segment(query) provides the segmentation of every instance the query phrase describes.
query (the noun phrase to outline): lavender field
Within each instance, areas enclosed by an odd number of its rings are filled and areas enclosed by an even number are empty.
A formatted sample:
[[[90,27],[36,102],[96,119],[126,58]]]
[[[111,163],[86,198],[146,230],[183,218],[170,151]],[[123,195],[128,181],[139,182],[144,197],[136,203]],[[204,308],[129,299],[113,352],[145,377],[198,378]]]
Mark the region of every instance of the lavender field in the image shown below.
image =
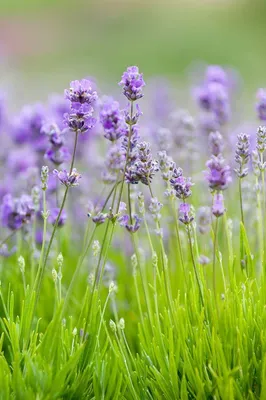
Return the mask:
[[[198,72],[196,78],[187,91],[193,113],[182,107],[166,78],[147,80],[137,66],[129,66],[110,86],[110,93],[103,93],[99,82],[87,77],[66,84],[65,92],[49,96],[46,102],[24,105],[17,113],[9,109],[6,93],[0,96],[0,151],[1,167],[0,200],[1,204],[0,261],[1,284],[0,289],[0,399],[266,399],[266,281],[265,226],[266,202],[265,186],[266,114],[266,90],[259,88],[249,109],[257,120],[257,125],[240,122],[237,101],[240,82],[234,70],[211,64]]]

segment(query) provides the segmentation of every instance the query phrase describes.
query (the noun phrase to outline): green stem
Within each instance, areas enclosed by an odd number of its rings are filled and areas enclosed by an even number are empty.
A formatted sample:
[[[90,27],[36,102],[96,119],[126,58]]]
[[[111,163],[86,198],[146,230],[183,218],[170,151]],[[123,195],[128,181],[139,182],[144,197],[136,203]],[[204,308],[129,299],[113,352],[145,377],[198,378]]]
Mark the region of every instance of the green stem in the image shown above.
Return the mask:
[[[192,241],[190,232],[190,228],[188,225],[187,230],[188,237],[190,248],[191,256],[193,267],[195,274],[196,279],[199,290],[201,303],[204,308],[204,299],[202,291],[202,287],[201,286],[195,261],[194,256],[192,244]]]
[[[243,206],[242,191],[241,179],[239,177],[239,188],[240,204],[241,216],[241,220],[244,226],[244,217]]]
[[[215,302],[217,302],[216,282],[216,253],[217,241],[218,223],[218,217],[216,217],[214,233],[213,253],[213,288],[214,292]]]

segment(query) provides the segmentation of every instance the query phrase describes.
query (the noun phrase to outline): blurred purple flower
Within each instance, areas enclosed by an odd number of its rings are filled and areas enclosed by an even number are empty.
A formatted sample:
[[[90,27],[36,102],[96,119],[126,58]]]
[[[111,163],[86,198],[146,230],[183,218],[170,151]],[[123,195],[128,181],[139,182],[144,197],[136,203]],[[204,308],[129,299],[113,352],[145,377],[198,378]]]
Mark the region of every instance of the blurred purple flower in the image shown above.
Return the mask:
[[[218,217],[222,216],[225,212],[226,210],[224,207],[223,194],[221,193],[216,193],[214,196],[212,210],[213,215],[217,217]]]
[[[120,223],[120,226],[124,227],[129,231],[127,232],[133,233],[137,232],[139,230],[141,223],[142,220],[136,214],[132,215],[132,219],[134,220],[134,223],[130,223],[130,219],[129,215],[126,214],[118,218],[118,222]]]
[[[115,101],[111,98],[109,98],[103,102],[100,112],[100,121],[103,127],[104,131],[104,137],[111,141],[117,141],[121,136],[126,134],[127,129],[124,117],[119,107],[119,103]]]
[[[259,120],[266,121],[266,89],[262,88],[257,91],[257,98],[256,109]]]
[[[54,226],[58,217],[60,210],[59,208],[52,208],[50,211],[50,213],[48,219],[49,223],[50,223]],[[58,224],[57,226],[60,227],[64,226],[65,223],[67,218],[67,214],[66,213],[63,209],[59,219]]]
[[[2,225],[12,230],[16,230],[20,228],[25,224],[30,222],[34,213],[34,205],[31,197],[27,195],[23,195],[19,198],[13,198],[11,194],[6,194],[3,199],[0,210]]]
[[[206,171],[206,178],[208,182],[210,189],[219,191],[221,190],[225,190],[228,186],[228,185],[231,181],[231,176],[230,167],[227,165],[225,165],[225,161],[221,154],[220,156],[212,156],[210,160],[208,161],[207,161],[206,165],[209,169],[209,171]]]

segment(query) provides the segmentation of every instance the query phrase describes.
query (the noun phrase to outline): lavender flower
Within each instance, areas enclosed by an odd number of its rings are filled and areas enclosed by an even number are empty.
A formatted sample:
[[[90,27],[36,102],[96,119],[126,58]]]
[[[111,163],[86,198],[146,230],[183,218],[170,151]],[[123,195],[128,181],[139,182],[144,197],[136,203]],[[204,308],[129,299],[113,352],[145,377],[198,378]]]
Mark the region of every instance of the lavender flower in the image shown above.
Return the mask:
[[[224,146],[223,142],[223,138],[221,134],[217,131],[213,132],[212,131],[209,135],[209,148],[212,155],[217,156],[221,153],[222,153]]]
[[[156,160],[153,160],[149,143],[145,142],[140,142],[142,143],[137,144],[137,152],[136,161],[129,166],[126,171],[125,180],[127,183],[136,184],[139,182],[141,182],[146,185],[150,184],[156,172],[159,170],[158,163]]]
[[[157,198],[151,198],[151,202],[149,206],[149,210],[155,222],[158,222],[161,218],[161,212],[160,214],[161,209],[163,206],[163,204],[159,202]]]
[[[119,107],[119,103],[110,98],[106,101],[105,101],[101,108],[100,115],[100,121],[103,127],[104,131],[104,137],[111,141],[115,141],[119,139],[123,135],[125,135],[127,129],[124,117]]]
[[[94,110],[94,106],[98,98],[97,93],[92,88],[91,82],[85,78],[80,81],[76,80],[70,83],[70,89],[65,91],[65,98],[69,100],[71,109],[69,113],[65,114],[65,122],[68,127],[72,131],[79,133],[84,133],[88,130],[93,128],[96,123],[96,119],[92,117]]]
[[[197,217],[198,223],[197,225],[200,233],[203,234],[207,233],[210,229],[211,219],[211,211],[209,207],[200,207],[198,210]]]
[[[143,74],[140,74],[139,71],[138,67],[134,66],[132,66],[127,68],[127,71],[123,73],[122,78],[119,84],[121,86],[123,86],[123,91],[124,95],[129,99],[127,100],[133,101],[137,100],[143,97],[143,95],[142,90],[145,85],[145,83],[143,79]]]
[[[121,226],[125,227],[128,231],[128,232],[133,233],[137,232],[140,227],[141,221],[142,221],[135,213],[132,217],[132,218],[134,221],[134,223],[130,223],[130,219],[129,215],[124,215],[118,218],[118,220]]]
[[[214,196],[212,210],[213,215],[217,217],[217,218],[223,215],[225,215],[224,214],[226,210],[224,206],[223,195],[222,193],[216,193]]]
[[[207,68],[205,76],[205,81],[208,82],[215,82],[220,84],[224,86],[224,87],[228,86],[228,78],[226,73],[224,69],[221,67],[217,65],[211,65],[207,67]]]
[[[191,178],[186,178],[183,176],[183,172],[181,168],[175,168],[172,178],[170,180],[171,185],[175,192],[176,197],[184,201],[186,198],[190,197],[192,193],[191,188],[193,185],[192,181],[191,183]]]
[[[191,213],[191,208],[190,204],[186,203],[181,203],[179,207],[179,218],[180,222],[181,222],[186,225],[189,225],[194,219],[193,215]]]
[[[266,89],[262,89],[262,88],[258,90],[257,95],[257,100],[256,109],[258,116],[259,119],[263,121],[265,121],[266,119]]]
[[[68,187],[74,186],[78,186],[79,184],[79,180],[81,179],[81,175],[79,174],[75,168],[74,168],[70,175],[67,171],[67,170],[64,169],[63,171],[57,171],[56,168],[53,172],[56,177],[57,175],[57,177],[61,183]]]
[[[106,170],[103,172],[102,177],[104,183],[112,183],[116,181],[117,179],[117,175],[124,169],[126,157],[126,150],[122,147],[120,143],[114,143],[110,148],[106,156],[105,164]]]
[[[25,224],[30,222],[34,213],[34,205],[31,197],[27,195],[23,195],[19,198],[14,198],[9,194],[4,196],[0,210],[2,225],[12,230],[16,230],[21,228]]]
[[[16,143],[21,144],[25,143],[29,143],[34,146],[35,150],[39,152],[43,152],[46,146],[46,142],[45,138],[41,134],[41,130],[43,123],[46,118],[46,112],[42,104],[36,103],[38,104],[32,105],[24,106],[18,116],[14,118],[14,121],[12,125],[12,136]]]
[[[266,126],[259,126],[259,128],[257,130],[257,146],[256,146],[259,153],[263,153],[266,149]]]
[[[260,162],[260,158],[259,154],[257,150],[253,150],[252,153],[252,165],[254,174],[258,177],[260,175],[261,169]]]
[[[237,164],[239,164],[235,171],[237,174],[239,178],[243,178],[247,176],[248,174],[248,169],[249,168],[245,167],[248,163],[250,156],[250,146],[249,135],[241,133],[237,137],[238,139],[236,147],[235,156],[235,160]]]
[[[231,182],[231,178],[230,167],[227,165],[225,165],[225,161],[221,154],[218,156],[212,156],[210,160],[206,162],[206,166],[210,169],[206,173],[206,178],[208,182],[209,186],[211,190],[218,190],[216,191],[224,190],[229,186],[227,185]]]
[[[49,223],[50,223],[54,226],[58,217],[60,210],[59,208],[52,208],[50,211],[48,219]],[[56,226],[60,227],[64,226],[67,218],[67,214],[66,214],[65,210],[62,210],[60,217],[58,221],[58,225]]]
[[[85,104],[89,105],[91,108],[91,113],[93,110],[93,105],[96,101],[98,99],[97,92],[92,89],[92,85],[90,81],[86,79],[81,79],[83,80],[75,80],[70,83],[70,89],[66,89],[65,92],[65,98],[67,99],[71,102],[71,106],[74,110],[80,107],[80,105]]]
[[[71,156],[69,150],[64,146],[60,147],[62,148],[57,149],[53,147],[50,147],[46,152],[44,157],[50,161],[57,166],[61,165],[61,164],[66,162],[70,160]]]

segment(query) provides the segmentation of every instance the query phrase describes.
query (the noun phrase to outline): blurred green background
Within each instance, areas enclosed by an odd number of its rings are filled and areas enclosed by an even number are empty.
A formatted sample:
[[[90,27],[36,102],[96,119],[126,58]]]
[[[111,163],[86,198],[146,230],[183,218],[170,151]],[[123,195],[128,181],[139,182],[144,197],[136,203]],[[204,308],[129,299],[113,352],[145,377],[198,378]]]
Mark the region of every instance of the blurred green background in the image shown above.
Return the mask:
[[[0,52],[5,55],[8,69],[20,73],[20,77],[26,86],[32,88],[31,97],[37,98],[41,86],[43,95],[51,91],[61,90],[69,80],[87,75],[96,76],[98,80],[116,83],[127,65],[137,64],[146,77],[152,75],[165,75],[174,81],[185,84],[188,78],[188,71],[195,62],[201,62],[220,64],[236,68],[244,79],[246,88],[249,93],[255,93],[257,87],[266,86],[266,1],[262,0],[179,0],[158,1],[154,0],[141,1],[137,0],[99,0],[94,2],[86,0],[0,0]],[[23,96],[28,96],[25,90]]]

